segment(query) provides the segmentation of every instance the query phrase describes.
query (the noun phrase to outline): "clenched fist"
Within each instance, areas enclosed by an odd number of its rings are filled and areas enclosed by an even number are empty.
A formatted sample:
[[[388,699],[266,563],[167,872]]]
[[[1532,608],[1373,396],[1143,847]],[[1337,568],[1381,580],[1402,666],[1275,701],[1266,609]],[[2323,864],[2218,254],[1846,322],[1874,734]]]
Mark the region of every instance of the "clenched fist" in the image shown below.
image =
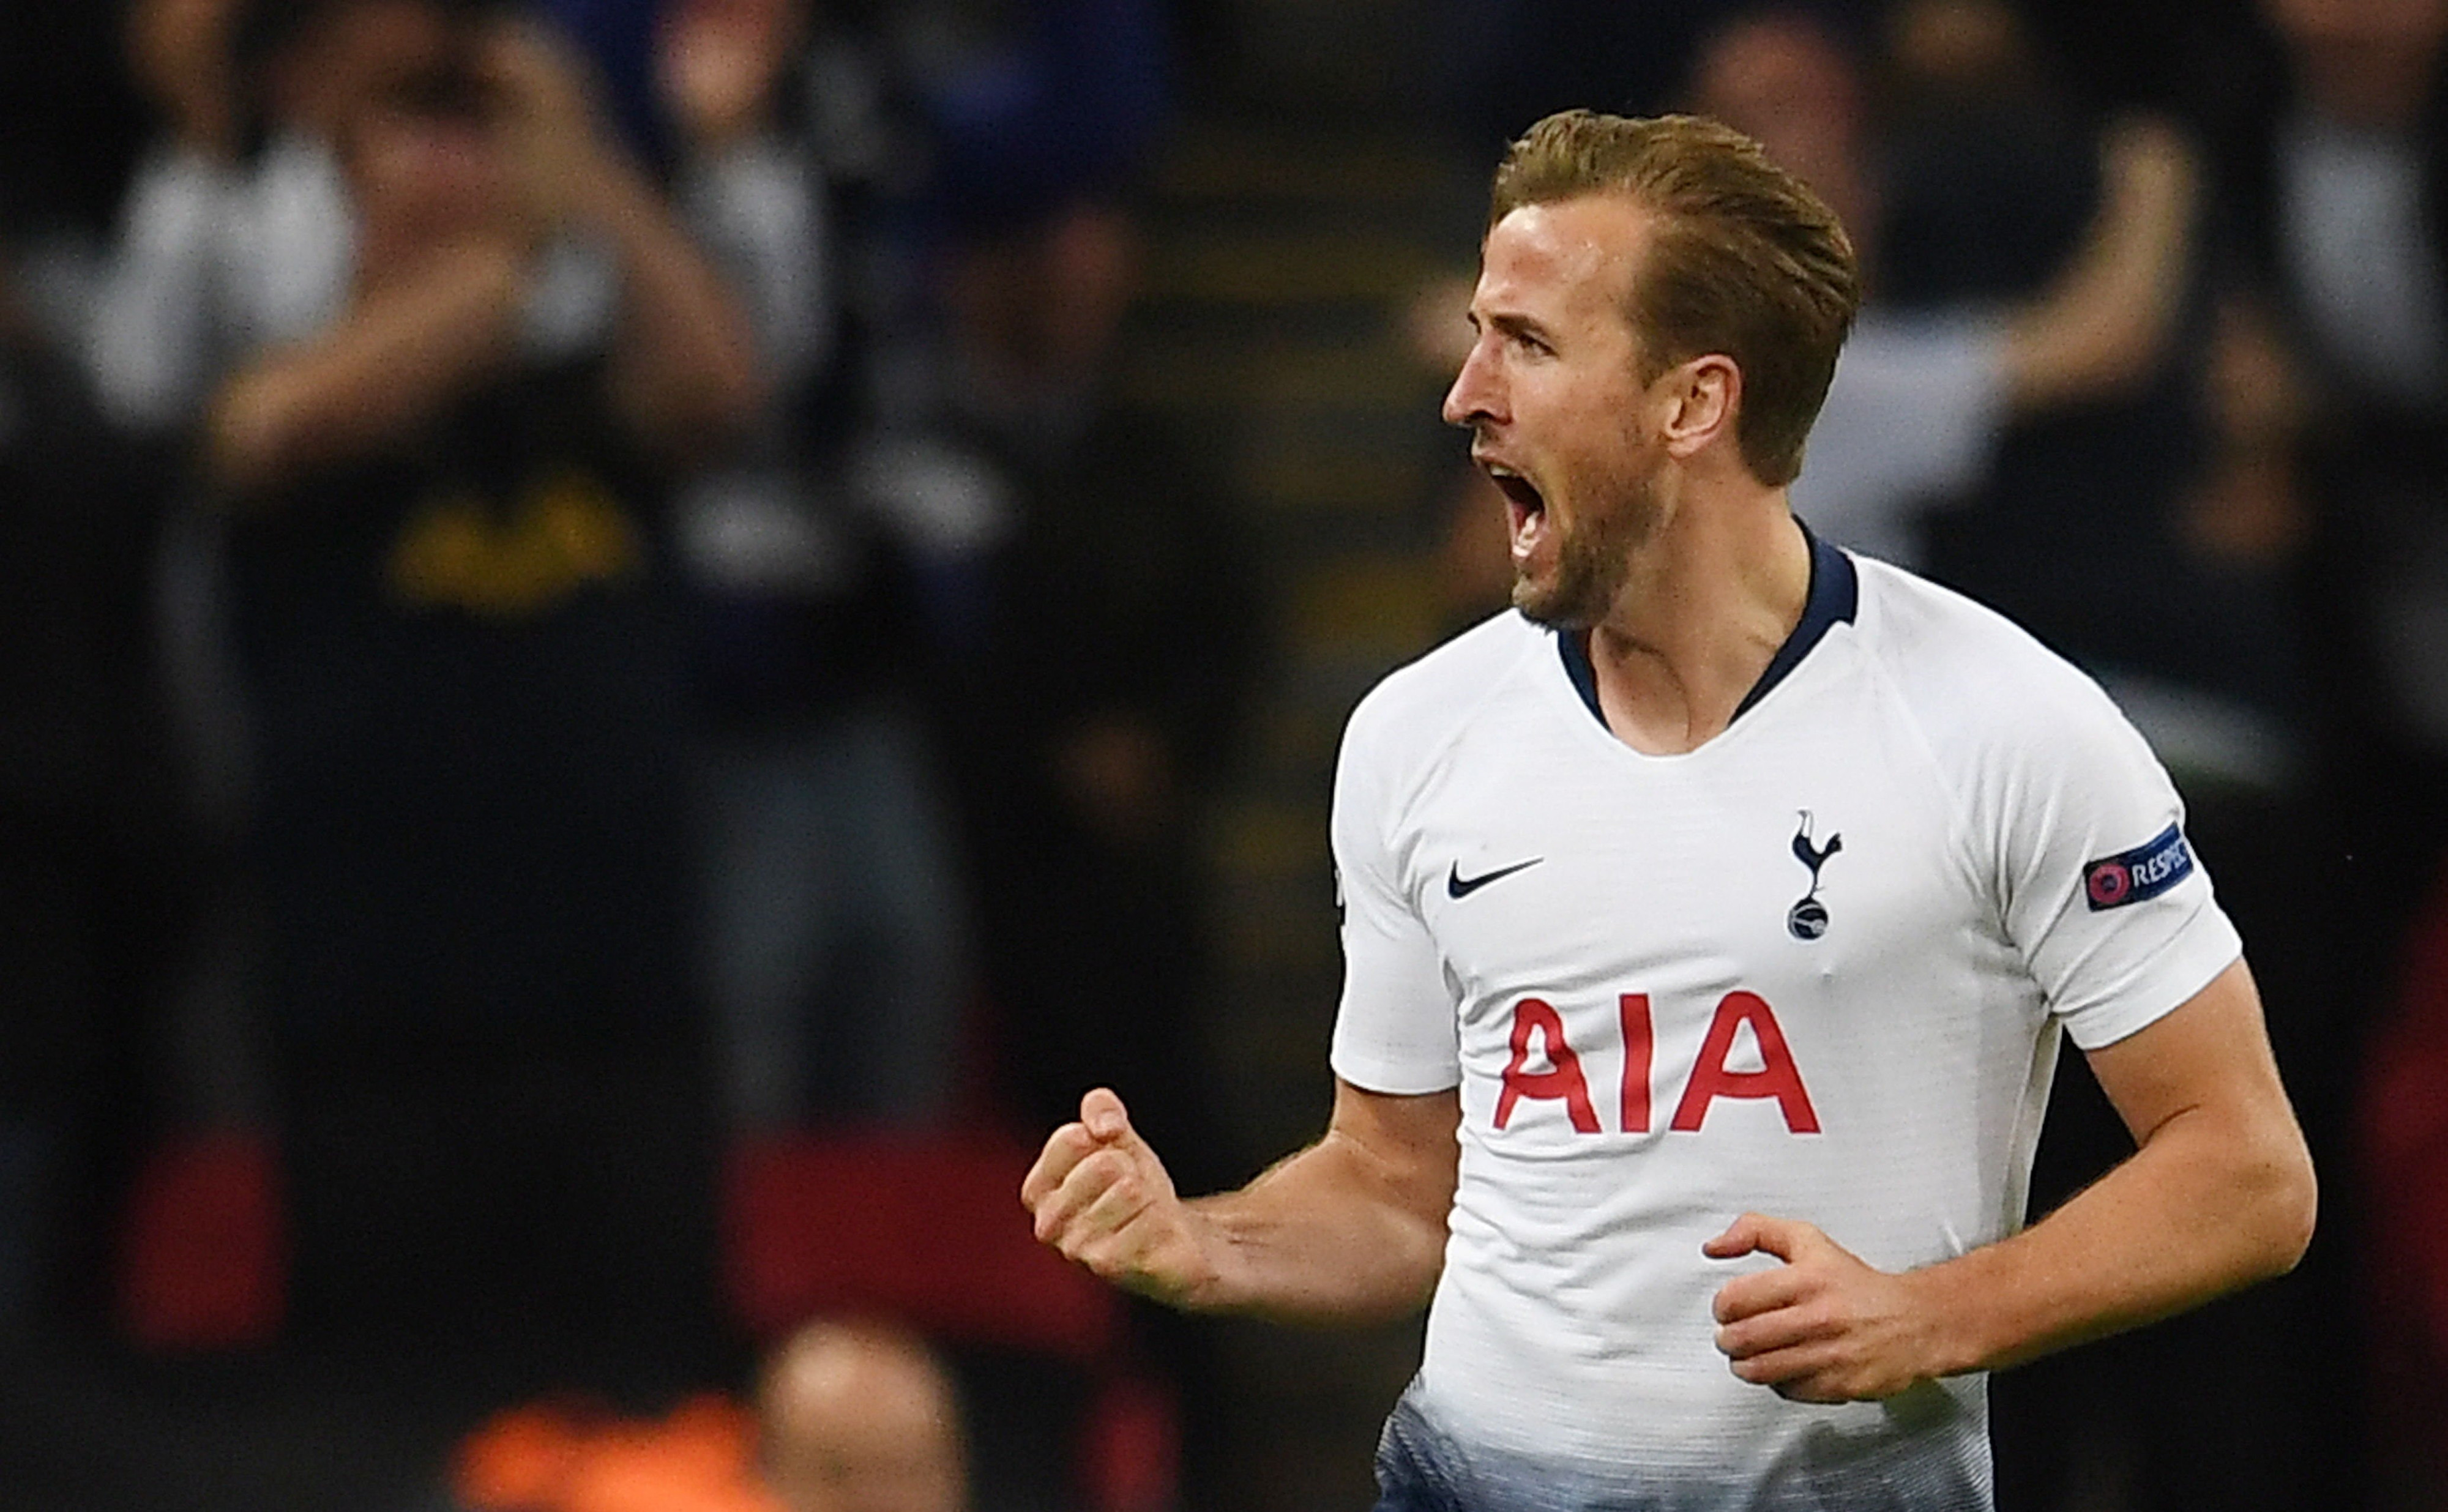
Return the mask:
[[[1182,1202],[1157,1156],[1133,1129],[1119,1097],[1101,1087],[1083,1097],[1080,1120],[1056,1130],[1022,1185],[1021,1199],[1033,1215],[1035,1236],[1107,1281],[1174,1306],[1194,1306],[1214,1281],[1214,1230]]]
[[[1886,1398],[1948,1370],[1933,1337],[1933,1320],[1916,1296],[1912,1277],[1876,1271],[1807,1222],[1747,1214],[1702,1247],[1708,1257],[1724,1260],[1762,1252],[1786,1262],[1778,1269],[1743,1274],[1721,1286],[1714,1300],[1715,1342],[1736,1376],[1795,1401],[1828,1403]]]

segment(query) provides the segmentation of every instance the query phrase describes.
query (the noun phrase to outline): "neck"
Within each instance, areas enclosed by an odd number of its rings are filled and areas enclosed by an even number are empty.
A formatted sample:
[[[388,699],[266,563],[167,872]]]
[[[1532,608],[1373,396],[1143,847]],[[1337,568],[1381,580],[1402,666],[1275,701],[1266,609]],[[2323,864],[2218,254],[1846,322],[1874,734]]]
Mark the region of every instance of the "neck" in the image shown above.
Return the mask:
[[[1668,512],[1657,533],[1638,548],[1614,610],[1589,633],[1589,654],[1609,728],[1636,750],[1655,755],[1687,753],[1721,734],[1803,615],[1809,590],[1810,562],[1807,541],[1787,508],[1785,489],[1762,488],[1746,478],[1701,500],[1688,500]]]

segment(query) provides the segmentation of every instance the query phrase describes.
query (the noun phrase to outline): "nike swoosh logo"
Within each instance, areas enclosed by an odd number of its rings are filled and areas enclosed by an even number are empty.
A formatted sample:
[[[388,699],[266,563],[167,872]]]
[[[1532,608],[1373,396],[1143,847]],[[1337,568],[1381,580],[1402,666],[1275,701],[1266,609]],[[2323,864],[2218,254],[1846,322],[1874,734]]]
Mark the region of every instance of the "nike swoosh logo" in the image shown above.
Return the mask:
[[[1471,878],[1463,877],[1456,863],[1448,870],[1447,891],[1450,898],[1458,900],[1485,886],[1540,863],[1544,857],[1537,857]]]

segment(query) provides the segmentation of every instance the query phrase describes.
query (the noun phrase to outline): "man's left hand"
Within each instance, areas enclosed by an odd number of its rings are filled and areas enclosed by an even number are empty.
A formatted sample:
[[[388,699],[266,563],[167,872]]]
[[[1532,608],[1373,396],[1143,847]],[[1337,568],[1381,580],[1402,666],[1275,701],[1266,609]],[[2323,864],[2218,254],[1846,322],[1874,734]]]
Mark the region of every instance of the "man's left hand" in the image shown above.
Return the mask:
[[[1715,1346],[1730,1358],[1734,1375],[1798,1402],[1827,1403],[1887,1398],[1941,1372],[1926,1307],[1920,1306],[1910,1275],[1878,1272],[1807,1222],[1748,1214],[1703,1246],[1704,1254],[1722,1261],[1762,1252],[1787,1262],[1780,1268],[1740,1275],[1722,1286],[1714,1298]]]

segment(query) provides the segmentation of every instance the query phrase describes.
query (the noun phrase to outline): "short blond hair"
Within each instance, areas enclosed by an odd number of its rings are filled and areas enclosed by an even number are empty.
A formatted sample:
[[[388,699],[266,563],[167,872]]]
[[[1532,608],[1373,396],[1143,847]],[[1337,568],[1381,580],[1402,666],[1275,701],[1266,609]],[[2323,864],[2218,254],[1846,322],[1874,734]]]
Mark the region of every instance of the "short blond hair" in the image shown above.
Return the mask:
[[[1545,117],[1511,144],[1493,180],[1488,225],[1519,208],[1601,194],[1622,195],[1658,217],[1658,231],[1636,277],[1631,315],[1652,377],[1691,357],[1719,353],[1732,360],[1744,379],[1736,439],[1745,463],[1760,483],[1778,488],[1792,481],[1861,299],[1859,269],[1852,243],[1834,212],[1806,185],[1771,163],[1757,142],[1714,121],[1687,115],[1634,119],[1574,109]]]

